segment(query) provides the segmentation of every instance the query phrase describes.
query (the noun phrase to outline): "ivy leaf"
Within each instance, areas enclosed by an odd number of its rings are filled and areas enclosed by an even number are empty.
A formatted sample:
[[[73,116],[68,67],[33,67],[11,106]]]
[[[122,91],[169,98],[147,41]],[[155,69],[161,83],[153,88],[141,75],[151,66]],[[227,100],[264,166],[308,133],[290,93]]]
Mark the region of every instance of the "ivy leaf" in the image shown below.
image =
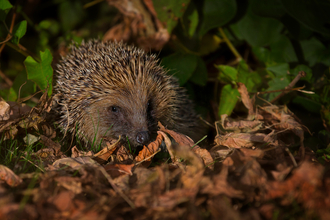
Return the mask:
[[[203,14],[204,18],[201,27],[199,35],[202,36],[209,30],[213,28],[220,27],[228,23],[235,16],[237,7],[236,5],[236,1],[234,0],[223,0],[219,1],[209,0],[205,0],[203,8]]]
[[[190,79],[190,81],[198,85],[204,86],[206,84],[208,77],[207,73],[207,69],[203,60],[199,57],[197,57],[197,66]]]
[[[19,44],[19,40],[25,35],[27,27],[27,21],[25,20],[23,21],[22,21],[15,25],[14,29],[13,30],[13,38],[11,40],[14,44],[18,45]]]
[[[254,47],[263,46],[267,46],[273,43],[278,41],[281,35],[281,32],[284,26],[281,22],[273,18],[269,18],[263,17],[257,15],[252,12],[251,5],[246,14],[240,21],[235,24],[231,25],[231,28],[237,37],[242,40],[246,40],[250,45]]]
[[[181,85],[185,84],[195,71],[197,64],[197,59],[198,57],[196,55],[179,53],[175,53],[171,55],[166,57],[162,59],[162,64],[165,68],[169,70],[168,72],[170,75],[174,75],[179,80],[179,84]]]
[[[25,59],[24,63],[27,71],[28,79],[33,81],[39,86],[41,90],[46,90],[48,87],[48,94],[51,95],[52,91],[52,84],[53,70],[51,64],[53,58],[49,50],[47,49],[46,48],[45,52],[40,52],[41,63],[36,61],[30,56]]]

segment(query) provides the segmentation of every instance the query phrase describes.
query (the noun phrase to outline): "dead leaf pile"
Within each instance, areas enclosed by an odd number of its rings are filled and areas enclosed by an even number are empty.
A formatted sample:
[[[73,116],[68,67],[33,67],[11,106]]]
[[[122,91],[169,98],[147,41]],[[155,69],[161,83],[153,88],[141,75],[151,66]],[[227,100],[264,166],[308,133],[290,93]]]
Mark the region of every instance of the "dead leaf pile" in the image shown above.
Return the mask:
[[[248,109],[248,117],[236,121],[224,115],[221,121],[216,123],[218,134],[215,139],[215,143],[209,150],[199,147],[189,137],[165,128],[160,122],[157,139],[135,154],[122,144],[121,137],[117,140],[104,139],[108,145],[98,153],[80,151],[75,146],[71,150],[71,157],[66,157],[59,144],[54,142],[50,136],[40,135],[38,142],[42,142],[47,147],[31,154],[31,164],[35,158],[42,161],[43,167],[36,166],[36,172],[30,173],[16,174],[6,166],[0,166],[0,219],[177,219],[289,219],[293,218],[314,219],[330,219],[330,174],[329,169],[318,163],[310,150],[306,149],[303,144],[305,127],[286,108],[273,105],[257,107],[245,92],[245,85],[241,85],[242,99]],[[41,115],[34,125],[31,118],[33,109],[23,117],[33,127],[40,125]],[[301,150],[296,155],[290,152],[289,147],[299,145]],[[154,158],[165,149],[169,156],[161,159]],[[18,126],[21,121],[14,118],[13,127]],[[4,122],[1,127],[4,134],[8,131]],[[47,105],[42,106],[47,110]]]

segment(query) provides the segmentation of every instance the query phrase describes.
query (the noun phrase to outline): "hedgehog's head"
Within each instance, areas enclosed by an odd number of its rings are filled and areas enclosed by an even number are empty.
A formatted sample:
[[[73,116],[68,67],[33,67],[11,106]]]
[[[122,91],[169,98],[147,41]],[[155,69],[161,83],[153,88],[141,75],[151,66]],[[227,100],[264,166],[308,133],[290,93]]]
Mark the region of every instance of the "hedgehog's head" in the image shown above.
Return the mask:
[[[135,146],[148,144],[150,140],[151,136],[155,135],[157,130],[157,122],[162,116],[157,114],[155,103],[151,97],[137,91],[130,91],[135,93],[117,91],[113,91],[108,97],[104,97],[100,100],[92,104],[86,108],[84,115],[80,121],[80,130],[85,132],[89,141],[93,141],[94,136],[96,140],[101,140],[102,137],[110,137],[116,139],[121,136],[128,139],[130,145]]]
[[[96,41],[91,41],[86,44],[82,44],[79,48],[72,48],[71,54],[64,58],[58,67],[58,77],[56,89],[61,95],[60,101],[62,105],[61,110],[62,118],[59,122],[63,128],[68,127],[70,131],[77,129],[81,138],[87,138],[88,142],[99,142],[103,136],[115,138],[126,135],[131,145],[135,146],[147,144],[156,133],[158,120],[168,127],[180,120],[181,114],[178,100],[186,100],[175,79],[167,75],[163,68],[159,66],[155,57],[146,55],[142,50],[116,43],[103,43]]]

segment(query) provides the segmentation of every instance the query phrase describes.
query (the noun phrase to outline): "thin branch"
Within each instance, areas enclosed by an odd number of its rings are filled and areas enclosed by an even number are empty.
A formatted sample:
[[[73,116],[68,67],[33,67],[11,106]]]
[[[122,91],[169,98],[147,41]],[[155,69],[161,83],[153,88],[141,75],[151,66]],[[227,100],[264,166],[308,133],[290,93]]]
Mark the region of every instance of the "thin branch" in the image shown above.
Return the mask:
[[[303,71],[300,71],[298,74],[287,87],[284,88],[287,89],[292,89],[296,83],[300,80],[301,77],[305,77],[306,75],[307,74]],[[284,91],[281,93],[276,97],[272,100],[271,99],[271,103],[274,103],[275,102],[283,96],[288,93],[288,91]]]
[[[287,93],[290,91],[298,91],[305,88],[305,86],[300,87],[294,88],[289,88],[277,90],[266,91],[262,92],[258,92],[255,94],[260,95],[265,94],[278,92]]]
[[[6,38],[2,43],[3,43],[0,48],[0,54],[4,48],[6,44],[6,42],[8,42],[12,37],[12,33],[16,17],[16,12],[14,12],[12,17],[11,24],[9,31]]]
[[[13,83],[0,69],[0,76],[3,80],[4,78],[4,80],[9,87],[12,87]]]
[[[235,56],[237,59],[239,61],[243,59],[241,55],[240,55],[236,49],[232,44],[228,38],[227,37],[222,28],[219,28],[219,31],[223,39],[226,43],[229,48]]]

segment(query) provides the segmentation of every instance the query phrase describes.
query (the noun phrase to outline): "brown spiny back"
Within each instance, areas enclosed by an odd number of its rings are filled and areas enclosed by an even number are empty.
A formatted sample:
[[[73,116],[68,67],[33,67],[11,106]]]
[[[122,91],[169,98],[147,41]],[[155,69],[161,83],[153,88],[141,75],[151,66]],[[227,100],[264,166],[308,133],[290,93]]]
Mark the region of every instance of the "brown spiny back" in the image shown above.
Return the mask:
[[[89,142],[100,141],[103,135],[116,138],[120,135],[126,135],[133,145],[138,145],[136,138],[139,132],[145,131],[151,134],[156,133],[158,121],[169,128],[187,134],[191,134],[197,125],[197,118],[192,108],[191,102],[187,98],[184,90],[179,86],[175,78],[167,74],[163,68],[158,65],[158,61],[154,55],[148,55],[140,49],[120,43],[112,42],[101,42],[97,40],[92,40],[77,47],[72,45],[70,54],[61,60],[57,67],[57,78],[55,89],[58,97],[60,118],[58,122],[63,129],[68,128],[70,132],[74,132],[77,128],[79,137]]]

